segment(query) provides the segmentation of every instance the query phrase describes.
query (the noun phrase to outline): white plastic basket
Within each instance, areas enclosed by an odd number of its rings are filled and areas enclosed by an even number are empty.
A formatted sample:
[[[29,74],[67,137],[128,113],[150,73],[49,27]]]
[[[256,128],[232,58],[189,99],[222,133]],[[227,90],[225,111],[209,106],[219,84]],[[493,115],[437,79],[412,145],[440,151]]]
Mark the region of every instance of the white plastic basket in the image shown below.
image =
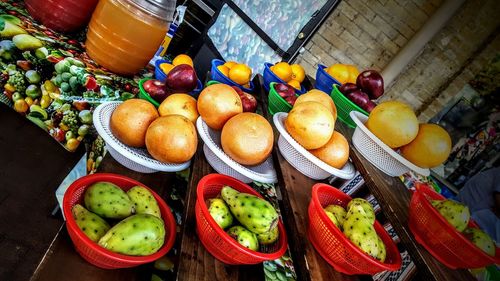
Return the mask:
[[[351,111],[350,116],[357,126],[352,137],[352,142],[355,148],[371,163],[387,175],[395,177],[400,176],[409,171],[412,170],[417,173],[424,176],[429,176],[430,172],[429,169],[420,168],[409,161],[402,156],[396,151],[391,148],[384,143],[377,137],[364,125],[369,117],[355,111]]]
[[[203,151],[208,162],[218,173],[227,175],[235,178],[243,182],[248,183],[255,181],[263,183],[277,183],[277,176],[273,164],[271,156],[261,164],[254,166],[245,166],[238,163],[231,158],[222,150],[220,136],[222,132],[211,129],[199,116],[196,123],[198,132],[204,142]]]
[[[273,121],[280,134],[278,141],[278,146],[280,151],[283,156],[293,167],[306,176],[316,180],[322,180],[332,175],[344,179],[350,179],[354,177],[355,173],[354,165],[349,161],[340,169],[335,168],[327,164],[312,154],[293,139],[293,137],[285,130],[284,123],[289,113],[280,112],[275,114],[273,117]]]
[[[179,164],[161,162],[154,159],[145,148],[133,148],[126,145],[121,142],[114,136],[109,127],[110,119],[112,114],[115,109],[121,102],[107,102],[100,105],[94,110],[93,121],[96,130],[106,143],[106,147],[112,157],[118,162],[124,166],[132,170],[143,173],[151,173],[160,171],[169,172],[174,172],[181,171],[189,167],[190,161]]]

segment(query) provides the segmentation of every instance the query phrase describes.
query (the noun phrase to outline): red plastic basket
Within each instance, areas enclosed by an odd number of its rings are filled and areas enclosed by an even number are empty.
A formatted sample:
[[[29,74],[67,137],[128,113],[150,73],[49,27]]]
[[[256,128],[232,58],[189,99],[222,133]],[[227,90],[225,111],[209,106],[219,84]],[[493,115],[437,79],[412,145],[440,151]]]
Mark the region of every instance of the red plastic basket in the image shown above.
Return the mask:
[[[313,186],[312,191],[312,198],[308,208],[309,218],[309,224],[308,235],[309,239],[315,248],[324,259],[338,271],[349,275],[360,274],[367,274],[372,275],[385,270],[392,271],[398,270],[402,263],[400,254],[392,239],[383,227],[376,220],[374,226],[375,230],[382,240],[386,247],[386,258],[385,262],[381,262],[370,256],[362,251],[346,237],[338,227],[336,227],[326,214],[324,208],[331,204],[339,205],[345,208],[352,198],[341,191],[327,184],[318,183]]]
[[[274,260],[280,258],[284,254],[287,249],[287,238],[284,227],[280,219],[278,223],[279,237],[278,242],[260,248],[259,252],[248,249],[241,245],[227,234],[223,229],[219,227],[208,211],[206,200],[217,197],[224,186],[229,186],[241,192],[249,193],[262,198],[262,196],[246,184],[234,178],[225,175],[217,174],[209,174],[201,179],[197,186],[197,200],[195,208],[196,215],[197,231],[199,238],[206,249],[217,259],[227,264],[239,265],[244,264],[256,264],[268,260]]]
[[[495,257],[490,256],[477,247],[451,225],[447,222],[431,204],[429,200],[443,200],[447,198],[437,193],[425,184],[416,184],[416,189],[411,199],[409,211],[409,227],[418,242],[438,260],[448,267],[453,269],[462,268],[477,268],[500,263],[500,256],[499,248],[496,248],[496,253]],[[476,223],[471,220],[468,226],[477,228]]]
[[[176,229],[176,223],[170,209],[161,197],[149,188],[137,181],[120,175],[105,173],[96,173],[96,174],[85,176],[77,180],[70,185],[63,198],[63,212],[66,219],[66,224],[69,235],[78,253],[86,260],[90,263],[99,267],[107,269],[112,269],[132,267],[153,261],[165,255],[172,247],[175,241]],[[112,252],[100,246],[88,238],[78,227],[72,215],[71,210],[75,204],[82,204],[85,190],[89,185],[100,181],[111,182],[126,191],[134,186],[141,186],[149,190],[153,195],[158,203],[165,226],[165,231],[166,235],[164,244],[160,250],[152,255],[144,256],[130,256]]]

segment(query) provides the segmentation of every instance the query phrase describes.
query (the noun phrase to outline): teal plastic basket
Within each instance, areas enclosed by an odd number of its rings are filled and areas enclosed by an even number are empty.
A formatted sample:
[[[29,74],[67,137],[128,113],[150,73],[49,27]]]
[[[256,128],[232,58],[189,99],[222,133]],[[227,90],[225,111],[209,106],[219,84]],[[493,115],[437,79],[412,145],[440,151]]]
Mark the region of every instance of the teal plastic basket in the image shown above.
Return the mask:
[[[277,83],[275,82],[271,82],[270,85],[270,89],[268,97],[268,110],[270,114],[274,115],[275,113],[282,112],[288,112],[292,109],[292,105],[291,105],[283,98],[277,93],[274,87]],[[297,93],[296,96],[298,97]]]
[[[338,118],[344,123],[350,127],[355,129],[356,125],[355,122],[351,119],[350,114],[351,111],[357,111],[367,116],[370,114],[364,110],[348,99],[345,95],[341,93],[339,89],[339,85],[333,85],[333,89],[330,95],[334,102],[337,108],[337,112]]]

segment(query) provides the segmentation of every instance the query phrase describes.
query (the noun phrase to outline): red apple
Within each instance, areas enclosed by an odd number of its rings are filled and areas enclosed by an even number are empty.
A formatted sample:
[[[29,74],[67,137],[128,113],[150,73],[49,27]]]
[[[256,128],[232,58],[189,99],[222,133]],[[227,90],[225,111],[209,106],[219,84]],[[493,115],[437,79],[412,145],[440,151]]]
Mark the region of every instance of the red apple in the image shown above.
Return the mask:
[[[292,96],[295,96],[295,89],[291,86],[287,84],[278,83],[274,85],[274,87],[275,89],[280,96],[284,98]]]
[[[376,103],[370,100],[368,100],[368,101],[362,108],[369,113],[378,105]]]
[[[384,94],[384,84],[382,76],[378,72],[374,70],[368,70],[361,72],[358,76],[356,81],[356,85],[366,93],[372,99],[376,99]]]
[[[169,89],[173,92],[186,93],[190,92],[196,88],[197,84],[197,76],[194,68],[189,65],[185,64],[180,65],[176,66],[168,73],[165,83]]]
[[[165,84],[158,80],[151,79],[144,82],[143,85],[144,90],[156,101],[160,103],[168,96],[168,92]]]
[[[286,97],[285,99],[290,105],[294,106],[295,102],[296,102],[297,98],[296,96],[288,96],[290,97]]]
[[[349,93],[353,92],[358,89],[357,85],[353,83],[344,83],[339,87],[339,91],[345,95],[349,94]]]
[[[370,101],[369,96],[365,93],[359,89],[357,90],[347,94],[346,97],[357,105],[362,108],[364,108],[368,101]]]
[[[238,94],[242,102],[243,110],[243,112],[255,112],[257,108],[257,101],[254,96],[241,90],[239,87],[233,86],[232,87]]]

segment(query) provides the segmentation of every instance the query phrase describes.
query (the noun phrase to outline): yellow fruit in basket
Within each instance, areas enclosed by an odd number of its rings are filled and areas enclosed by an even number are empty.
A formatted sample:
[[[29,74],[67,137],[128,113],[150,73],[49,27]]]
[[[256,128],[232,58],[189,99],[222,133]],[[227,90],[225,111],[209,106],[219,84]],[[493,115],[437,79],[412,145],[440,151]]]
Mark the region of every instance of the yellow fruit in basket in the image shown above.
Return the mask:
[[[273,73],[277,76],[284,81],[288,83],[292,78],[292,76],[293,72],[291,67],[288,63],[284,62],[279,62],[270,68]]]
[[[376,106],[371,112],[365,126],[385,144],[392,148],[397,148],[405,145],[411,142],[417,136],[419,128],[418,119],[410,106],[402,102],[396,101],[386,101]]]
[[[329,109],[335,121],[337,118],[337,110],[335,105],[332,99],[329,95],[322,91],[317,89],[313,89],[298,97],[295,103],[295,105],[305,102],[312,101],[321,103],[323,105]]]
[[[349,83],[356,83],[356,79],[359,74],[359,72],[356,67],[352,65],[340,64],[334,64],[324,70],[336,80],[342,84]]]
[[[230,69],[235,65],[238,64],[237,62],[233,61],[228,61],[224,63],[224,67],[225,66]]]
[[[300,90],[301,88],[300,82],[296,80],[292,79],[293,80],[290,80],[287,84],[295,88],[296,89]]]
[[[23,99],[19,99],[15,101],[14,106],[14,110],[19,113],[24,113],[28,111],[29,107],[28,103],[24,100]]]
[[[174,115],[175,114],[181,115],[187,118],[194,123],[195,123],[199,115],[197,109],[197,102],[194,98],[187,94],[180,93],[176,93],[169,96],[161,103],[158,109],[160,116]]]
[[[260,115],[255,113],[246,112],[237,115],[228,120],[222,129],[221,138],[221,144],[224,151],[227,154],[235,161],[243,165],[258,165],[267,159],[272,151],[274,138],[272,127],[266,119]]]
[[[160,69],[166,74],[168,74],[174,67],[174,65],[172,64],[167,63],[163,63],[161,64],[160,65]]]
[[[227,66],[223,65],[219,65],[218,67],[217,65],[217,68],[224,76],[229,77],[229,70],[230,70]]]
[[[297,64],[293,64],[291,65],[292,73],[292,79],[295,80],[296,80],[300,83],[302,83],[304,81],[305,77],[305,71],[301,65]]]
[[[249,82],[251,78],[252,72],[251,68],[244,64],[237,64],[233,66],[232,66],[229,71],[229,78],[236,83],[240,85],[244,85],[248,83]]]
[[[203,89],[198,98],[197,107],[198,111],[204,122],[206,122],[209,127],[215,130],[221,130],[226,122],[235,115],[243,112],[242,102],[237,92],[232,87],[225,84],[214,84]]]
[[[435,124],[420,124],[417,136],[413,141],[401,148],[402,156],[417,166],[424,168],[433,168],[443,163],[448,157],[451,151],[451,146],[452,144],[451,139],[447,131],[440,126]]]
[[[295,104],[291,111],[289,113],[285,121],[285,127],[287,131],[300,145],[309,150],[319,148],[325,145],[330,139],[334,131],[334,127],[335,121],[329,109],[320,103],[311,101],[309,102],[304,102],[299,104]]]
[[[147,129],[152,122],[159,117],[159,115],[155,107],[147,101],[139,99],[129,99],[116,107],[111,116],[110,121],[110,127],[111,131],[116,138],[126,145],[133,147],[145,147],[145,137]]]
[[[173,59],[172,63],[175,67],[176,66],[183,64],[186,64],[192,66],[190,67],[194,67],[194,65],[192,60],[189,56],[184,54],[180,54]]]
[[[196,151],[198,142],[198,140],[195,126],[190,120],[183,116],[179,115],[170,115],[166,116],[160,117],[153,121],[147,130],[145,141],[146,143],[146,147],[151,156],[157,160],[162,162],[173,163],[182,163],[190,160]]]
[[[349,156],[349,145],[346,139],[341,133],[334,131],[329,141],[323,146],[317,149],[309,150],[310,152],[324,162],[331,166],[335,168],[340,169],[347,163]]]

